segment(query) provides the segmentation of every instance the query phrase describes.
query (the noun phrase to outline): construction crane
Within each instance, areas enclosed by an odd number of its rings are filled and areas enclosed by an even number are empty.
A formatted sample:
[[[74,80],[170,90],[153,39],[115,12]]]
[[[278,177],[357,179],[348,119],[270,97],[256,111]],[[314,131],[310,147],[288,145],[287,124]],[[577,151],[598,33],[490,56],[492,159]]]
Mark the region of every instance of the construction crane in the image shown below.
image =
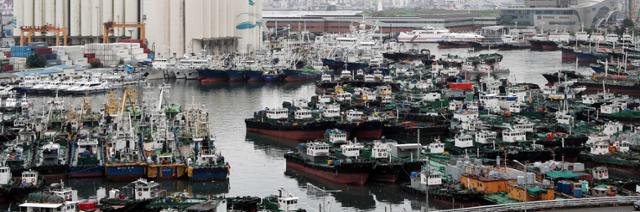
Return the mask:
[[[26,37],[28,43],[31,43],[34,33],[39,32],[43,34],[45,34],[49,32],[51,32],[55,33],[55,36],[56,40],[55,45],[58,46],[60,42],[60,38],[62,35],[63,39],[63,45],[67,45],[68,36],[67,29],[63,27],[57,27],[53,25],[47,24],[48,25],[38,26],[21,26],[20,29],[21,30],[20,35],[20,46],[24,46],[25,44],[25,39]]]
[[[116,28],[137,28],[139,31],[139,39],[142,41],[146,40],[145,39],[145,23],[125,23],[109,22],[105,22],[103,26],[103,43],[108,43],[109,41],[109,34],[112,33],[113,29]]]

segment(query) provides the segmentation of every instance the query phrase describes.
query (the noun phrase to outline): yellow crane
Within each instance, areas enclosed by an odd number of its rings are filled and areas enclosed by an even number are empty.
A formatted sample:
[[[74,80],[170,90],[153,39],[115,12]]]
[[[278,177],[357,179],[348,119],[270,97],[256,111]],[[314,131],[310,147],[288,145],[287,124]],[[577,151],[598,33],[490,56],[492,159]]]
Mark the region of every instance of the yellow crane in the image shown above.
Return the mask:
[[[32,36],[37,32],[44,34],[51,32],[55,33],[55,36],[56,40],[55,45],[58,46],[60,42],[60,38],[62,35],[63,39],[63,45],[67,45],[68,36],[67,29],[63,27],[57,27],[53,25],[47,24],[48,25],[38,26],[21,26],[20,29],[21,30],[20,35],[20,46],[24,46],[25,44],[25,38],[29,44],[32,40]]]
[[[146,30],[145,23],[129,23],[109,22],[105,22],[103,25],[103,43],[108,43],[109,41],[109,34],[112,33],[113,29],[116,28],[137,28],[139,31],[139,40],[143,42],[146,38]]]

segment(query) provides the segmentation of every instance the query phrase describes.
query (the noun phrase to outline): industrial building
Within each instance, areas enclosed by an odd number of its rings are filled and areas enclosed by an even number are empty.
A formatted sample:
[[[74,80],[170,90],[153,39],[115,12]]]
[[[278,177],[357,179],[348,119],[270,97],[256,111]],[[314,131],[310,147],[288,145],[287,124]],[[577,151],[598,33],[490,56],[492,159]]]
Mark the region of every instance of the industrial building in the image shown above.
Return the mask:
[[[242,53],[253,51],[258,47],[261,39],[261,0],[246,0],[242,1],[234,0],[20,0],[13,3],[16,26],[14,33],[14,38],[19,39],[21,26],[41,26],[47,24],[66,28],[68,32],[70,45],[102,42],[103,28],[105,22],[124,23],[143,23],[146,31],[145,39],[149,47],[159,56],[181,56],[186,53],[204,53],[215,54],[238,51]],[[123,28],[115,27],[110,35],[111,41],[117,38],[140,39],[140,28]],[[50,36],[35,33],[33,40],[53,41]]]
[[[624,11],[619,1],[615,0],[583,0],[571,1],[549,0],[527,0],[528,6],[522,7],[504,8],[500,10],[500,24],[506,25],[533,26],[539,30],[550,31],[561,31],[574,32],[583,29],[591,29],[601,27],[609,21],[624,13]]]
[[[486,26],[493,26],[497,24],[497,17],[479,17],[472,15],[459,13],[452,15],[433,15],[421,17],[362,17],[361,11],[300,11],[296,12],[292,11],[264,11],[264,18],[265,26],[273,33],[277,27],[278,31],[289,30],[292,32],[298,32],[305,31],[318,34],[327,33],[345,33],[349,32],[353,26],[357,26],[362,22],[370,26],[377,25],[380,29],[380,33],[391,33],[404,32],[427,27],[435,27],[446,28],[452,31],[474,31]]]

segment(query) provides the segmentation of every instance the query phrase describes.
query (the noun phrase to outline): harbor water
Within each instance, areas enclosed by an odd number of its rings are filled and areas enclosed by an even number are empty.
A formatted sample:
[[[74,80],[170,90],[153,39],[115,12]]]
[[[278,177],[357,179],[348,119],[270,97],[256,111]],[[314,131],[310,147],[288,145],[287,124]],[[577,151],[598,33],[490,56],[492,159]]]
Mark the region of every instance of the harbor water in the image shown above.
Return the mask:
[[[202,196],[222,195],[227,196],[265,196],[277,193],[278,188],[282,188],[300,198],[300,207],[313,211],[388,211],[417,211],[423,209],[426,198],[403,192],[397,184],[370,183],[364,186],[350,186],[333,184],[286,172],[284,154],[294,148],[295,144],[288,143],[246,134],[244,119],[252,117],[253,112],[268,107],[275,107],[281,105],[283,101],[290,101],[300,98],[307,99],[314,94],[315,88],[313,84],[270,84],[226,83],[204,86],[195,81],[176,80],[170,82],[170,103],[189,104],[193,102],[207,105],[216,140],[216,145],[231,166],[231,172],[228,182],[161,181],[162,186],[170,192],[179,192],[186,191]],[[560,51],[550,52],[538,52],[525,50],[497,52],[504,55],[502,66],[511,69],[511,79],[521,82],[544,84],[546,80],[539,74],[560,69],[575,69],[574,63],[561,63]],[[81,197],[93,196],[97,188],[101,186],[108,189],[120,187],[127,183],[114,183],[101,179],[73,179],[66,183],[78,190]],[[427,48],[438,57],[448,53],[464,56],[472,54],[465,49],[438,50],[434,45],[421,45],[414,48]],[[327,193],[310,191],[308,183],[325,189]],[[82,97],[68,97],[64,101],[79,102]],[[157,96],[157,91],[145,91],[141,94]],[[589,67],[580,67],[581,72],[590,73]],[[41,97],[36,101],[46,101],[50,97]],[[150,82],[159,85],[165,82]],[[104,99],[104,96],[96,96],[97,99]],[[100,103],[93,103],[98,107]]]

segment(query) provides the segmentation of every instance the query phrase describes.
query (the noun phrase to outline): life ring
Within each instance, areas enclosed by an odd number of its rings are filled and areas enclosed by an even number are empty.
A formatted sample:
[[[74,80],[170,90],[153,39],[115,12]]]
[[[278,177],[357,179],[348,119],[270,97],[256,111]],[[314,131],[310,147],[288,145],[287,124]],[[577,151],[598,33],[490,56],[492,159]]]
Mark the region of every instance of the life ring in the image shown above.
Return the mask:
[[[36,180],[35,179],[31,179],[31,182],[34,183],[35,183]]]
[[[142,192],[138,192],[138,196],[142,196]]]

